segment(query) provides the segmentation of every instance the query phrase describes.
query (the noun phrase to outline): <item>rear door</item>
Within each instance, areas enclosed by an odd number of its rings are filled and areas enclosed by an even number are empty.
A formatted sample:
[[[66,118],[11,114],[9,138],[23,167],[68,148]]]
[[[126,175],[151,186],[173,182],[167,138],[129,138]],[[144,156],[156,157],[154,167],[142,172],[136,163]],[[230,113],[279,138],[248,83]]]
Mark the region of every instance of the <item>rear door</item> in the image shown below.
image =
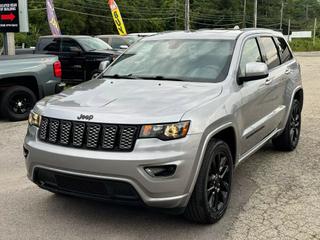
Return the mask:
[[[268,101],[268,112],[270,112],[270,116],[269,120],[268,129],[270,132],[278,128],[283,118],[286,111],[284,103],[284,99],[286,87],[288,80],[287,64],[282,63],[281,57],[279,52],[279,48],[276,43],[275,39],[271,36],[264,36],[259,38],[259,41],[264,57],[269,69],[269,92],[266,101]]]
[[[76,80],[81,81],[85,79],[85,55],[83,50],[79,44],[73,39],[69,38],[63,38],[62,40],[62,44],[60,56],[60,60],[62,65],[62,77],[63,79],[72,80]]]
[[[288,107],[290,106],[291,97],[292,91],[294,86],[289,85],[295,82],[291,80],[297,79],[300,77],[300,73],[298,64],[296,60],[295,60],[287,43],[282,37],[275,37],[274,39],[277,46],[281,61],[281,65],[284,83],[284,87],[282,90],[283,98],[279,99],[279,104]],[[285,90],[290,90],[288,91]]]

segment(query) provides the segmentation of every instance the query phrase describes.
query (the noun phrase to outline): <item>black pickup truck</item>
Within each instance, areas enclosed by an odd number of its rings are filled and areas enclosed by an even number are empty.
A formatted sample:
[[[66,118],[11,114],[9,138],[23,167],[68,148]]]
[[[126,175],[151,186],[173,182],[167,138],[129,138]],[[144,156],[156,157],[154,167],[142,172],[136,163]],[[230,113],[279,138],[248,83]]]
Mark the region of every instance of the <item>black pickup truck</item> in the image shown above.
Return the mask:
[[[74,84],[92,79],[99,71],[99,66],[102,61],[107,61],[111,62],[120,55],[120,52],[113,50],[108,44],[101,40],[90,36],[78,36],[65,35],[61,36],[44,36],[39,38],[35,51],[36,54],[49,54],[58,56],[62,66],[62,79],[64,82]]]

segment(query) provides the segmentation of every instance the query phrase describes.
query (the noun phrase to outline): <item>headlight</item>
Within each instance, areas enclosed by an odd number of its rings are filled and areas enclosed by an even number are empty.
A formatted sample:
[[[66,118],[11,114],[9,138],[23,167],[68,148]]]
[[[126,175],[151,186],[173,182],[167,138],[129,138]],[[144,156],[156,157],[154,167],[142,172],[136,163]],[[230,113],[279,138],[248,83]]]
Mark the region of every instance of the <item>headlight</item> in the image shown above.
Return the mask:
[[[41,115],[38,114],[31,111],[29,115],[29,116],[28,120],[29,124],[34,126],[39,127],[41,122]]]
[[[190,124],[190,121],[185,121],[183,122],[166,124],[152,125],[144,125],[141,130],[140,134],[140,138],[158,138],[162,140],[170,140],[182,138],[186,136],[188,132]]]

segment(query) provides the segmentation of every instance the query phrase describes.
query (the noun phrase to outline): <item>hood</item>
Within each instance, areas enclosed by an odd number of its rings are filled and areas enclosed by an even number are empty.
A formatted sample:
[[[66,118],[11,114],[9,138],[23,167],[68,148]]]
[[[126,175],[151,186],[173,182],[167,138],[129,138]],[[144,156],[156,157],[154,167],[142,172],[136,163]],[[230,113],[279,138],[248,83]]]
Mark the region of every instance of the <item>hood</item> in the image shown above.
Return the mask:
[[[121,124],[141,124],[152,123],[175,122],[179,121],[185,112],[215,98],[221,94],[222,88],[220,84],[206,83],[143,80],[97,79],[78,85],[50,98],[45,98],[37,104],[35,110],[45,116],[63,119],[76,120],[81,114],[86,115],[93,115],[92,122],[116,123]]]

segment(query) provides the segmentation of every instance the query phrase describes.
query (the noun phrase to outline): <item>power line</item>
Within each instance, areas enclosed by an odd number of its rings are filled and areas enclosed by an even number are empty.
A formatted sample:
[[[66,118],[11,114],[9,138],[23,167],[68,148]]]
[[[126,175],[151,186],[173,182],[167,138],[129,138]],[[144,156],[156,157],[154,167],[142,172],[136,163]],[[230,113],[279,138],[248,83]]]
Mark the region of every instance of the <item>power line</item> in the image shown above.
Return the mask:
[[[78,11],[68,9],[57,7],[54,8],[57,10],[68,12],[80,14],[90,16],[104,18],[109,18],[108,16],[104,15],[100,15],[96,14],[86,13]],[[165,17],[159,18],[161,17],[149,18],[123,18],[124,20],[137,21],[148,21],[159,20],[174,19],[174,15],[173,17]]]

